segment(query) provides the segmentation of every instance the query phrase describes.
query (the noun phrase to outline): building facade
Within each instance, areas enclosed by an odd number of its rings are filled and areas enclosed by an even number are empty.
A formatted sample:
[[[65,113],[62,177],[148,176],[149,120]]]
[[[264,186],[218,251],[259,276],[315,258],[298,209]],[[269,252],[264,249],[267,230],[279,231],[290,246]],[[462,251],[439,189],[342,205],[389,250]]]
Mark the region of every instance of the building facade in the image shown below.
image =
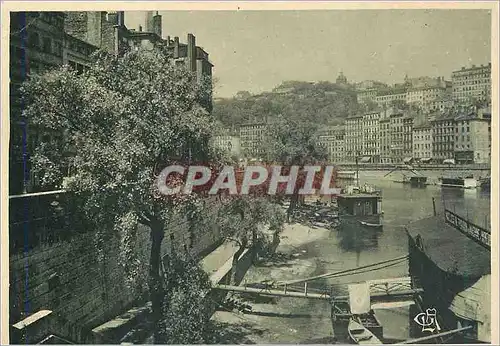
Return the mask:
[[[432,131],[432,127],[430,123],[414,126],[412,131],[413,151],[412,155],[416,160],[421,162],[430,161],[432,158],[433,152]]]
[[[392,145],[391,126],[390,117],[385,116],[379,121],[380,133],[380,163],[392,163],[392,154],[391,149]]]
[[[455,154],[454,156],[456,164],[489,163],[491,158],[490,126],[490,120],[478,117],[474,112],[470,114],[464,114],[455,118],[455,148],[454,146]]]
[[[213,64],[209,61],[209,54],[200,47],[196,46],[196,38],[192,33],[187,34],[187,44],[180,42],[177,36],[172,41],[168,35],[164,40],[162,30],[162,16],[156,11],[146,11],[146,26],[144,31],[141,25],[138,30],[127,28],[124,23],[124,12],[89,11],[85,12],[79,12],[66,12],[65,29],[68,34],[101,49],[113,54],[120,54],[128,50],[150,50],[160,46],[165,48],[172,55],[174,64],[187,66],[188,70],[196,74],[198,82],[205,81],[211,86]],[[212,98],[211,87],[203,103],[209,112],[212,108]]]
[[[82,11],[78,12],[12,12],[10,32],[10,104],[11,138],[9,150],[10,181],[9,185],[11,194],[31,191],[36,184],[34,176],[30,173],[25,176],[25,172],[30,172],[29,157],[41,135],[34,127],[27,128],[27,122],[22,117],[22,108],[19,90],[20,85],[33,73],[40,73],[64,65],[68,65],[79,73],[83,72],[90,66],[92,53],[100,49],[112,54],[120,54],[132,49],[150,49],[156,46],[169,47],[170,40],[163,40],[161,30],[161,16],[148,11],[147,22],[147,32],[130,30],[124,24],[124,12]],[[208,86],[202,103],[209,112],[212,108],[212,92],[211,88],[212,66],[206,52],[195,44],[195,37],[190,33],[184,50],[178,47],[179,56],[197,76],[198,80],[207,80]],[[175,53],[177,45],[173,44],[171,50]]]
[[[370,158],[370,162],[375,163],[380,163],[381,156],[380,149],[380,122],[381,113],[377,111],[375,112],[369,112],[364,114],[362,120],[363,144],[362,155]]]
[[[224,132],[213,137],[213,145],[218,148],[232,155],[240,157],[241,153],[241,146],[240,137],[235,133],[228,131],[224,131]]]
[[[328,159],[331,163],[335,163],[344,162],[345,158],[345,125],[337,125],[335,126],[328,126],[325,128],[320,130],[318,136],[318,143],[324,147],[325,147],[328,154]]]
[[[358,90],[357,93],[357,102],[363,104],[369,102],[375,102],[375,101],[377,94],[377,89],[373,88],[368,88],[366,89]]]
[[[409,89],[406,96],[406,102],[409,104],[417,105],[421,107],[425,111],[429,111],[433,107],[436,100],[445,98],[447,94],[448,90],[444,85],[439,86],[427,86]]]
[[[345,157],[348,162],[355,162],[357,157],[359,157],[364,151],[364,142],[363,119],[362,115],[349,116],[345,121]]]
[[[439,111],[444,112],[444,111],[453,107],[454,103],[452,96],[450,93],[446,93],[441,96],[439,96],[435,99],[434,99],[427,101],[424,107],[423,111],[426,112],[434,112]]]
[[[393,91],[387,92],[379,92],[375,98],[374,101],[376,102],[378,106],[383,108],[386,107],[390,107],[393,102],[395,101],[406,102],[407,94],[406,96],[406,91],[402,91],[394,90]]]
[[[490,64],[477,66],[474,65],[470,68],[463,67],[459,70],[452,72],[452,87],[453,99],[458,102],[469,102],[472,98],[481,101],[491,101],[491,62]]]
[[[434,160],[441,161],[448,159],[454,159],[455,156],[454,152],[455,146],[455,122],[454,120],[455,116],[450,112],[446,112],[438,116],[433,120],[431,120],[432,132],[433,156],[432,154]]]
[[[28,78],[30,74],[43,72],[62,65],[63,61],[65,36],[64,31],[64,12],[11,12],[10,33],[10,64],[9,69],[10,79],[9,83],[10,115],[9,169],[9,194],[15,194],[31,190],[33,182],[33,176],[30,172],[30,155],[37,142],[40,133],[36,128],[28,127],[28,121],[22,115],[22,104],[20,92],[20,86]]]
[[[263,153],[261,146],[264,136],[264,132],[266,128],[266,123],[248,123],[240,126],[239,132],[241,152],[243,156],[250,159],[254,158],[256,159],[260,159]]]
[[[402,139],[403,149],[402,153],[403,157],[403,162],[408,162],[412,159],[413,149],[413,138],[412,133],[413,129],[414,117],[410,114],[406,114],[402,120]]]
[[[403,125],[403,120],[404,116],[403,112],[396,112],[390,115],[389,128],[391,140],[391,158],[393,163],[402,163],[404,158],[404,149],[403,132],[404,134]]]

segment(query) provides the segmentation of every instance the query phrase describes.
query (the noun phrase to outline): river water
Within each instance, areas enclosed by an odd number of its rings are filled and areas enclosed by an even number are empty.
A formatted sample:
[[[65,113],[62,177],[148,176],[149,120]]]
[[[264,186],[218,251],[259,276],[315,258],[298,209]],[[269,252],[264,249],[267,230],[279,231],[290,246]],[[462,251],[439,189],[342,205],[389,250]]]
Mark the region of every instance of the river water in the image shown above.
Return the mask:
[[[490,209],[490,193],[479,189],[467,190],[452,188],[446,188],[430,185],[424,188],[413,188],[408,185],[394,182],[401,179],[401,173],[396,172],[384,177],[389,172],[377,171],[360,172],[360,182],[375,185],[382,190],[382,208],[384,212],[384,227],[382,232],[370,231],[363,235],[356,237],[333,230],[327,238],[304,245],[296,250],[306,253],[307,258],[316,262],[316,270],[310,275],[316,275],[358,267],[406,255],[408,251],[408,240],[402,226],[433,214],[432,200],[434,196],[437,212],[441,214],[444,207],[453,210],[457,213],[472,220],[479,226],[489,225]],[[324,343],[331,342],[332,327],[330,320],[330,305],[325,301],[319,301],[299,299],[281,298],[279,303],[295,314],[310,317],[289,318],[279,323],[295,334],[294,340],[301,343]],[[373,271],[314,282],[310,287],[320,288],[333,285],[336,293],[347,294],[346,283],[377,279],[408,276],[408,263],[404,261],[396,265]],[[376,311],[376,315],[384,327],[384,338],[409,339],[409,317],[408,308],[393,309]],[[444,172],[423,172],[431,182],[435,182]],[[486,176],[489,172],[475,172],[475,176]],[[282,342],[291,341],[285,337]]]

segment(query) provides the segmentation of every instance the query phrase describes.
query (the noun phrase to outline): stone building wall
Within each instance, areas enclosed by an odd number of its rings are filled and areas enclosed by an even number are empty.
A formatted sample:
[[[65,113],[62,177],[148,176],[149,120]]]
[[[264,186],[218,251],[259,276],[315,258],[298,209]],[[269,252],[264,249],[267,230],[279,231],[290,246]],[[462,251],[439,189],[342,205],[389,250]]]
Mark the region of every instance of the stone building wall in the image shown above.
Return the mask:
[[[10,324],[15,323],[40,310],[52,310],[58,321],[58,325],[65,337],[82,342],[85,340],[85,332],[119,314],[132,305],[147,298],[147,277],[151,242],[148,228],[140,227],[137,233],[136,245],[133,252],[137,259],[137,269],[131,280],[127,281],[127,274],[123,265],[124,261],[120,254],[120,239],[108,240],[103,247],[102,258],[96,250],[96,237],[94,232],[77,235],[69,240],[50,245],[43,243],[28,252],[11,254],[9,261],[10,281]],[[214,225],[210,231],[197,235],[191,248],[187,223],[179,216],[167,230],[162,246],[162,253],[168,253],[173,250],[182,252],[187,248],[192,255],[200,255],[214,248],[221,241],[218,229]]]

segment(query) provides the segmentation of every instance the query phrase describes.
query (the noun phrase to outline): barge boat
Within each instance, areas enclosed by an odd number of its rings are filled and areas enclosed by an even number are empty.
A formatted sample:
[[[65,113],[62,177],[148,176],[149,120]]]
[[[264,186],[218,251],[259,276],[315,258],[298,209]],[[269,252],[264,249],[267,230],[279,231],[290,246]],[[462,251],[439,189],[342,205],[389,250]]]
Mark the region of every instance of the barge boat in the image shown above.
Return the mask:
[[[443,177],[440,179],[441,181],[439,185],[443,187],[454,187],[459,188],[470,189],[477,188],[479,184],[478,185],[478,181],[471,176],[467,176],[469,177]]]
[[[354,228],[366,227],[378,229],[382,229],[383,219],[383,213],[381,209],[382,198],[380,194],[352,193],[347,193],[337,196],[339,222],[339,226],[344,230],[350,231]]]

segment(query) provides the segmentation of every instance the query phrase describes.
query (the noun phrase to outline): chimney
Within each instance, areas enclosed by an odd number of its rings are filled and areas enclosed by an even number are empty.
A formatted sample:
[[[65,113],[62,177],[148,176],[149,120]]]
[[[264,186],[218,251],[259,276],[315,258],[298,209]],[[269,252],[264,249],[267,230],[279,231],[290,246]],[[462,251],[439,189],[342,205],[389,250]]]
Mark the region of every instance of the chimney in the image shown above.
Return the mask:
[[[142,32],[142,27],[143,26],[139,25],[139,32]]]
[[[154,11],[147,11],[146,14],[146,24],[145,31],[150,32],[154,32],[154,28],[153,21]]]
[[[174,39],[174,58],[179,58],[179,37],[175,36]]]
[[[187,39],[188,48],[187,46],[188,65],[188,69],[192,72],[196,72],[196,51],[195,36],[192,34],[188,34]]]
[[[167,36],[166,40],[167,46],[167,47],[170,46],[170,36]]]
[[[157,34],[158,36],[162,37],[162,16],[158,14],[158,11],[156,11],[156,15],[153,18],[153,32]]]
[[[117,25],[122,26],[124,26],[124,11],[117,11]]]

